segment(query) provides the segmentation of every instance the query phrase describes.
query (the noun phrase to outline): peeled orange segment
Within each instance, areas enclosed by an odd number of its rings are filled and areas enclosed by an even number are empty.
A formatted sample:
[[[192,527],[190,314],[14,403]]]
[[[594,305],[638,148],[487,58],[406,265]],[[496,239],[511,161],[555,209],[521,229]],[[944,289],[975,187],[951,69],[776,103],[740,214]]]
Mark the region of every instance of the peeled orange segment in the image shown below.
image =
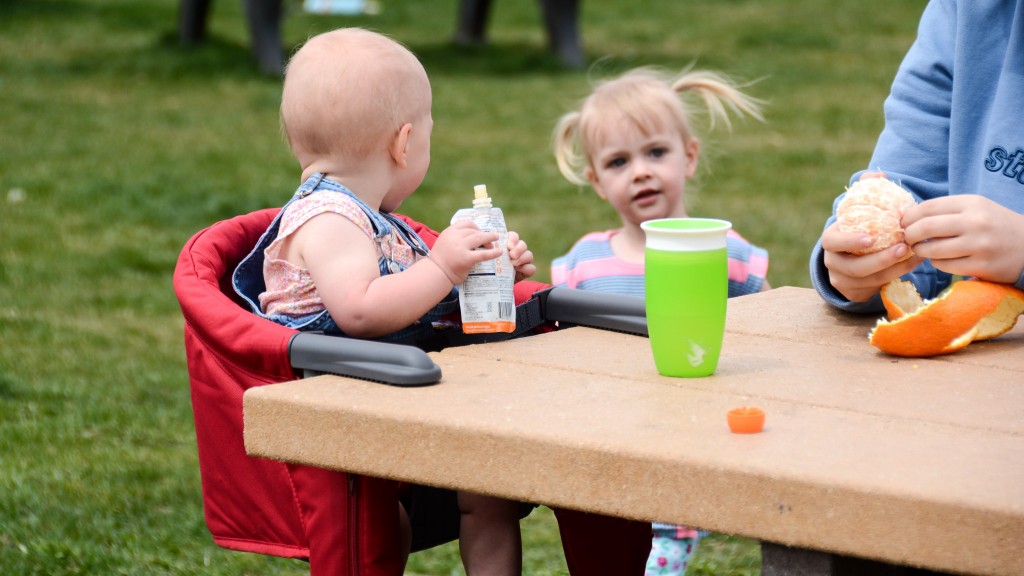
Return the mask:
[[[846,232],[860,232],[870,235],[873,239],[872,245],[861,250],[852,251],[856,256],[877,252],[904,241],[904,232],[901,224],[901,220],[905,211],[916,204],[914,197],[899,185],[883,177],[874,177],[860,180],[849,187],[836,209],[837,224],[840,230]],[[908,252],[908,258],[913,254]]]
[[[869,336],[870,343],[884,352],[895,356],[922,357],[950,353],[965,347],[973,341],[993,338],[1010,330],[1024,311],[1024,292],[1009,285],[978,280],[958,281],[934,300],[922,300],[913,284],[896,279],[882,288],[881,297],[890,318],[879,320]]]

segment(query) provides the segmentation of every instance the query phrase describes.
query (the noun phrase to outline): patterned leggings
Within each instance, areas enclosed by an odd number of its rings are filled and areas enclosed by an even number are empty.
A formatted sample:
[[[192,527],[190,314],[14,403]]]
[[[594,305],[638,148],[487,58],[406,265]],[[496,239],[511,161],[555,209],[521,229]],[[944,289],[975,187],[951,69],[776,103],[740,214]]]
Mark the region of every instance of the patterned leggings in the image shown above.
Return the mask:
[[[689,560],[699,541],[706,533],[684,526],[659,523],[652,523],[652,549],[645,570],[645,576],[655,576],[668,575],[681,576],[685,573]]]

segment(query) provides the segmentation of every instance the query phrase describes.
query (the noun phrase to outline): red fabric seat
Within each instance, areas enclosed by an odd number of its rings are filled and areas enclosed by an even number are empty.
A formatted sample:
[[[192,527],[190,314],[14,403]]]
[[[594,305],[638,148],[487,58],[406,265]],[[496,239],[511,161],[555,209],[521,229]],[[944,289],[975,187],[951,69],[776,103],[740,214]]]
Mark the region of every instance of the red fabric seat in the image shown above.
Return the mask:
[[[198,448],[205,519],[215,542],[224,548],[308,560],[312,576],[335,574],[396,575],[402,572],[397,506],[398,486],[397,482],[250,457],[245,452],[243,441],[242,395],[249,388],[298,378],[289,361],[288,344],[296,332],[249,313],[236,298],[229,282],[232,270],[257,241],[280,209],[262,210],[220,222],[195,234],[184,246],[174,272],[174,288],[184,316],[184,336]],[[650,524],[555,509],[570,571],[573,575],[641,574],[650,546]],[[524,281],[517,286],[517,300],[526,300],[541,284]],[[430,246],[438,234],[421,224],[406,219]]]

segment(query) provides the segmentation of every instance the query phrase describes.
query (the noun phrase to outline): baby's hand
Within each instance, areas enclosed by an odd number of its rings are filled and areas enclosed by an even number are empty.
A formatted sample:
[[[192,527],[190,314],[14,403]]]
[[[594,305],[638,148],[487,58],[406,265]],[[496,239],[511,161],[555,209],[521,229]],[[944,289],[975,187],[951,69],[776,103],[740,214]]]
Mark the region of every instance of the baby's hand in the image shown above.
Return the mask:
[[[513,231],[509,231],[507,246],[510,258],[513,266],[516,271],[515,280],[516,282],[533,276],[536,272],[536,267],[533,263],[534,259],[534,255],[528,248],[526,243],[520,239],[519,234]]]
[[[919,255],[929,258],[936,268],[952,274],[977,277],[994,282],[1015,283],[1024,269],[1024,216],[980,195],[963,194],[933,199],[922,203],[906,213],[902,222],[906,231],[906,240]]]
[[[900,243],[875,253],[858,256],[851,253],[863,249],[873,244],[873,237],[859,232],[841,232],[837,224],[833,223],[824,232],[821,238],[822,247],[824,251],[824,263],[829,272],[829,281],[843,296],[852,302],[860,302],[867,301],[891,280],[909,272],[924,259],[918,255],[907,258],[909,248],[905,243]]]
[[[429,259],[441,269],[454,286],[464,282],[470,270],[475,264],[500,257],[502,251],[494,245],[498,239],[497,233],[480,231],[470,220],[462,220],[453,224],[441,232],[429,254]]]

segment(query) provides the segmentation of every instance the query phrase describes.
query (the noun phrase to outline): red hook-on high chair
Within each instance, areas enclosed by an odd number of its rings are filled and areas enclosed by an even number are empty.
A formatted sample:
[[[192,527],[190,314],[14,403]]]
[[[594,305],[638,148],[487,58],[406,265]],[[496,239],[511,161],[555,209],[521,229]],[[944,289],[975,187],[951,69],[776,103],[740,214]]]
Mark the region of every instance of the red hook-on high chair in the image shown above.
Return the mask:
[[[328,371],[404,385],[425,385],[440,379],[440,370],[423,351],[412,347],[297,332],[256,316],[241,304],[231,287],[231,273],[272,221],[280,208],[269,208],[219,222],[195,234],[183,247],[174,274],[174,288],[184,316],[184,337],[195,424],[206,522],[216,544],[228,549],[310,560],[311,576],[346,574],[369,576],[401,574],[400,533],[396,508],[400,488],[397,482],[247,456],[244,448],[242,398],[247,388],[297,379],[304,369]],[[650,524],[567,510],[555,509],[568,567],[572,575],[641,574],[650,546]],[[535,318],[647,333],[641,299],[595,299],[581,291],[556,288],[530,295],[543,285],[532,282],[517,283],[517,301],[529,300]],[[406,218],[429,246],[438,233]],[[383,359],[382,372],[362,373],[367,356]]]

